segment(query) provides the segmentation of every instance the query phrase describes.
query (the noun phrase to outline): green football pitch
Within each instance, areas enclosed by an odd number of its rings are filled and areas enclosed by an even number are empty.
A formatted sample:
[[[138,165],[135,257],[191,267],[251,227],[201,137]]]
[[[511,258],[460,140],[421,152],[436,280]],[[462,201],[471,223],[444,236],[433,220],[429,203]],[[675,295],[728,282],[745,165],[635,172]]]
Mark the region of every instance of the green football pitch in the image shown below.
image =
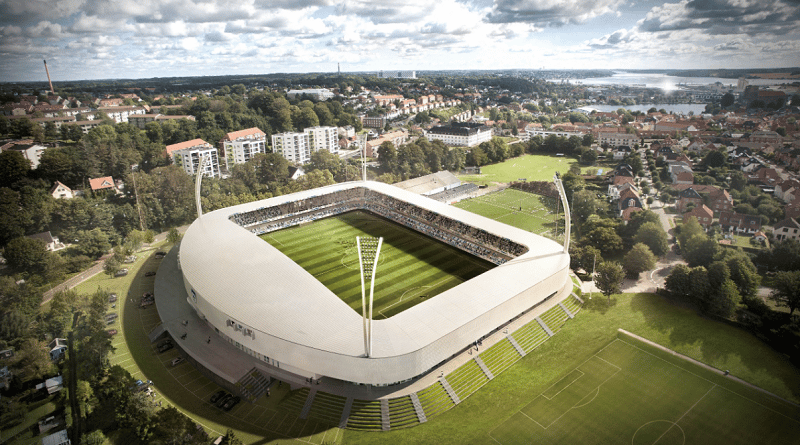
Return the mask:
[[[649,345],[622,335],[553,383],[514,415],[491,431],[490,435],[498,444],[605,443],[644,445],[723,444],[781,444],[796,443],[800,429],[800,409],[794,405]]]
[[[302,267],[360,314],[361,310],[361,285],[356,240],[357,236],[384,237],[383,244],[380,252],[376,275],[373,307],[375,319],[388,318],[476,276],[495,266],[491,263],[480,259],[431,238],[370,213],[362,211],[354,211],[332,217],[262,235],[264,239]]]
[[[507,188],[501,191],[458,202],[455,206],[518,228],[551,238],[555,239],[554,234],[556,230],[563,236],[563,228],[564,224],[563,211],[558,200],[514,189]],[[555,210],[559,205],[559,216],[555,218]]]
[[[566,173],[572,164],[576,162],[574,158],[539,155],[524,155],[509,159],[501,163],[481,166],[481,175],[459,175],[458,178],[463,182],[470,182],[478,184],[505,183],[524,180],[531,181],[552,181],[555,172]]]

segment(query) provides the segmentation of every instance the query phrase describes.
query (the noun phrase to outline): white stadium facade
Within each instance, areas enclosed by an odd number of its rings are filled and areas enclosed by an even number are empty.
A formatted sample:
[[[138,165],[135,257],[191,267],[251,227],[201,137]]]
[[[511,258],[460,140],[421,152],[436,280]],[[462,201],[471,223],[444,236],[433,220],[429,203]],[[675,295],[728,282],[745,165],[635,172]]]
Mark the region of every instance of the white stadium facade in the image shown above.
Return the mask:
[[[383,386],[406,382],[427,373],[516,318],[556,296],[570,293],[569,258],[565,246],[542,237],[383,183],[371,182],[349,182],[221,209],[200,216],[187,230],[179,246],[177,269],[186,291],[179,296],[184,307],[187,301],[205,328],[200,342],[183,342],[182,348],[200,364],[213,371],[213,357],[204,358],[192,351],[222,339],[248,355],[264,373],[277,372],[294,376],[333,379],[358,384]],[[373,321],[371,356],[366,356],[362,317],[306,271],[257,235],[358,209],[369,211],[498,264],[488,271],[389,318]],[[188,322],[164,322],[172,337],[178,337]],[[169,308],[158,308],[163,320]],[[223,379],[234,382],[238,376],[229,375]]]

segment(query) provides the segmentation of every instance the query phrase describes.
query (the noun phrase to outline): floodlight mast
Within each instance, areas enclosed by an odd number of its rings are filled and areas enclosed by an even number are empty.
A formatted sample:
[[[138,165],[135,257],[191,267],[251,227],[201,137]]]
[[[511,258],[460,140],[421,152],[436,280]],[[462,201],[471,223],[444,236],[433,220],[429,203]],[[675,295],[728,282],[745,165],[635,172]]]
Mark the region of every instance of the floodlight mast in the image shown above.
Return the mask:
[[[555,173],[554,180],[555,184],[560,196],[561,202],[564,209],[565,215],[565,235],[563,247],[563,252],[568,253],[569,246],[570,242],[571,220],[571,216],[570,209],[563,184],[561,180],[558,172]]]
[[[202,212],[200,195],[202,176],[203,178],[203,169],[207,161],[210,162],[212,160],[210,155],[204,153],[201,156],[198,165],[198,169],[196,177],[195,193],[197,212],[198,219],[202,216]]]
[[[372,326],[374,294],[375,273],[377,269],[378,260],[383,238],[365,237],[357,237],[357,246],[358,250],[361,282],[362,294],[362,316],[364,335],[365,356],[369,358],[372,354],[372,335],[373,331]],[[367,303],[365,278],[370,281],[369,291],[369,299]]]

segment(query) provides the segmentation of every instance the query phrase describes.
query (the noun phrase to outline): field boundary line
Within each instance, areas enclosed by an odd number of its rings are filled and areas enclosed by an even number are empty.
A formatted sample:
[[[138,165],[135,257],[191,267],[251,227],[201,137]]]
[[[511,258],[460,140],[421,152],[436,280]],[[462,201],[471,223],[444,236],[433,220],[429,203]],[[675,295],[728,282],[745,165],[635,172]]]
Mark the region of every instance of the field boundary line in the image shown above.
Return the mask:
[[[797,420],[747,397],[737,392],[716,383],[691,371],[685,369],[635,345],[618,338],[614,341],[621,341],[624,343],[673,366],[698,378],[718,386],[723,389],[729,392],[790,420],[800,425],[800,420]],[[651,341],[623,330],[626,333],[664,350],[672,353],[679,358],[693,364],[699,364],[714,372],[721,372],[719,370],[690,357],[684,355]],[[791,405],[797,407],[798,405],[759,387],[737,378],[736,381],[747,386]]]

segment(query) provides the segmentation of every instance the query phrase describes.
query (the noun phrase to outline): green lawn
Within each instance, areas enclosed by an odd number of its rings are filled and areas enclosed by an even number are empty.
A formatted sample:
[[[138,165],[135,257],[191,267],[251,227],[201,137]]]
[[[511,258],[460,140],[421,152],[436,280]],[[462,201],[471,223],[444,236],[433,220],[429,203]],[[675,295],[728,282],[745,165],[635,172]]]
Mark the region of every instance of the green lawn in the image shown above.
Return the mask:
[[[759,392],[693,364],[675,358],[644,343],[623,336],[609,344],[545,390],[517,413],[494,429],[489,435],[500,444],[561,443],[591,443],[676,444],[689,443],[722,444],[790,443],[800,425],[800,409]]]
[[[521,229],[552,238],[557,223],[559,229],[559,233],[563,233],[564,221],[562,208],[558,220],[555,220],[552,206],[546,205],[555,202],[553,199],[513,189],[508,188],[501,191],[458,202],[454,206],[504,223]]]
[[[572,158],[540,155],[524,155],[496,164],[481,166],[481,175],[458,175],[459,179],[463,182],[469,182],[477,184],[507,183],[524,179],[528,181],[552,181],[556,171],[566,173],[572,164],[578,162]]]
[[[457,406],[414,428],[375,434],[345,431],[343,444],[390,443],[483,444],[512,439],[507,443],[541,443],[524,439],[534,436],[544,443],[642,443],[653,444],[669,425],[655,422],[650,427],[643,424],[656,420],[676,422],[686,413],[679,424],[687,436],[686,443],[732,444],[731,422],[739,422],[745,429],[741,436],[750,443],[788,443],[768,440],[782,437],[783,429],[753,440],[762,431],[759,426],[744,422],[747,418],[760,419],[766,414],[759,405],[752,405],[740,395],[750,399],[756,397],[740,385],[733,395],[727,395],[729,388],[703,374],[699,381],[687,381],[687,390],[680,389],[689,374],[670,366],[651,367],[660,362],[645,354],[642,364],[650,363],[637,378],[637,366],[620,359],[628,356],[624,343],[610,348],[617,338],[617,329],[622,328],[717,368],[730,370],[731,374],[795,402],[800,401],[800,374],[785,358],[745,331],[700,317],[692,310],[675,306],[661,297],[649,294],[625,294],[612,297],[610,305],[603,297],[587,300],[580,313],[555,335]],[[605,366],[603,360],[626,370],[612,378],[617,391],[628,392],[625,400],[638,402],[633,406],[615,404],[606,409],[598,403],[568,410],[571,417],[583,409],[584,417],[574,418],[563,424],[557,419],[566,406],[572,408],[575,404],[559,399],[534,409],[540,396],[557,393],[556,387],[569,388],[572,381],[577,384],[571,391],[581,388],[596,389],[589,380],[600,381],[616,369],[612,366]],[[781,422],[765,419],[770,429],[791,428],[793,433],[799,428],[784,416],[797,416],[796,408],[785,411],[781,408],[778,414],[768,411],[766,417],[772,416]],[[557,437],[545,437],[531,427],[542,428],[534,423],[520,421],[534,410],[542,423],[552,419],[552,431],[562,431]],[[662,391],[649,387],[639,390],[631,387],[645,385],[650,381],[676,384],[679,389]],[[597,395],[599,401],[613,403],[612,387],[604,384]],[[683,444],[672,440],[679,430],[674,428],[658,444]],[[661,402],[649,405],[643,401],[653,400],[653,390]],[[667,378],[665,370],[676,373],[677,377]],[[581,373],[591,376],[581,382]],[[753,399],[764,406],[764,399]],[[712,380],[713,384],[703,383],[703,379]],[[697,402],[696,410],[688,410]],[[580,393],[569,396],[575,399]],[[715,385],[715,389],[703,397]]]
[[[488,270],[494,265],[426,236],[370,213],[362,211],[355,211],[266,234],[262,237],[310,273],[360,314],[361,310],[361,287],[356,240],[357,236],[383,237],[375,281],[374,302],[375,319],[387,318],[451,288]]]

